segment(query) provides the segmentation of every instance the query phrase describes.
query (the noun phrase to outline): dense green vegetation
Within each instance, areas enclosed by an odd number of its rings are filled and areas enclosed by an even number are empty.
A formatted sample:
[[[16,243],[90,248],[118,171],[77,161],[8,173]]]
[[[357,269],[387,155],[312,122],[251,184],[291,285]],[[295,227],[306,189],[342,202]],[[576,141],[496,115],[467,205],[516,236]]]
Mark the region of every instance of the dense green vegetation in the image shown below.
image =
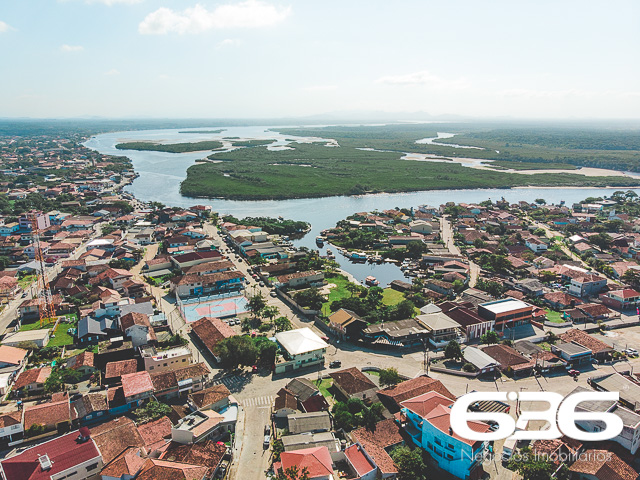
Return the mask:
[[[269,234],[286,235],[290,235],[299,234],[307,231],[310,226],[309,222],[265,217],[246,217],[241,220],[229,215],[224,217],[223,216],[224,221],[234,223],[239,225],[254,226],[260,227],[261,229]]]
[[[192,131],[194,130],[186,131],[180,131],[177,133],[184,134],[217,134],[221,133],[226,130],[224,129],[220,129],[216,130],[202,130]]]
[[[115,146],[117,149],[124,150],[151,151],[155,151],[173,153],[180,153],[212,150],[223,147],[223,144],[219,141],[202,141],[198,142],[190,142],[171,144],[161,144],[150,142],[128,142],[120,143]]]
[[[456,163],[451,164],[402,160],[397,152],[364,151],[352,146],[331,147],[315,144],[292,144],[294,150],[270,151],[263,147],[222,152],[215,157],[222,163],[207,163],[195,165],[188,169],[186,178],[181,185],[181,193],[186,196],[260,200],[348,195],[382,192],[392,192],[463,188],[504,188],[520,186],[631,186],[640,185],[640,180],[623,177],[587,177],[569,173],[524,175],[485,170],[471,170]]]
[[[563,163],[553,163],[531,162],[505,161],[506,160],[496,160],[494,161],[485,163],[487,167],[494,168],[498,170],[502,169],[523,170],[548,170],[552,169],[557,170],[575,170],[579,168],[575,165]]]
[[[234,147],[250,147],[263,146],[268,145],[273,143],[273,140],[241,140],[237,137],[231,137],[227,138],[223,138],[223,140],[231,141]],[[215,154],[208,156],[208,158],[214,158]]]

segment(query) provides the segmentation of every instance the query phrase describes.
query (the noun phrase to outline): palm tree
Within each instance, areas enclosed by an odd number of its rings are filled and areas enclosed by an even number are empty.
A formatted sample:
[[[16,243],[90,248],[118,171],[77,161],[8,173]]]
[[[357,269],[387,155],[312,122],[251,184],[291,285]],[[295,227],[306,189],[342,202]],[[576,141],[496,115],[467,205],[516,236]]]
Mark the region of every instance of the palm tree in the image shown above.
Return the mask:
[[[262,310],[262,315],[267,318],[268,318],[270,322],[273,321],[274,318],[279,315],[279,308],[276,306],[265,306]]]

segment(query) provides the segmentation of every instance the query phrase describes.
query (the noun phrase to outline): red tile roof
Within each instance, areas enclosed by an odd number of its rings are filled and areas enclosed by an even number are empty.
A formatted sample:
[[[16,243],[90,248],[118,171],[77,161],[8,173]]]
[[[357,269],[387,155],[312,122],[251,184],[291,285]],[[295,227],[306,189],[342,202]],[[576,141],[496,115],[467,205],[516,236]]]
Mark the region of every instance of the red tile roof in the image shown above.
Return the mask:
[[[207,348],[210,352],[214,353],[215,345],[221,340],[236,335],[234,331],[227,324],[216,318],[208,317],[204,317],[191,324],[191,330]]]
[[[55,425],[61,422],[67,421],[68,423],[71,419],[71,414],[69,400],[67,399],[61,401],[44,403],[39,405],[33,405],[25,408],[24,417],[24,429],[28,430],[31,426],[36,424],[41,425]]]
[[[97,463],[101,455],[92,439],[83,443],[76,442],[79,432],[75,431],[30,448],[17,455],[1,461],[6,478],[12,480],[50,480],[51,477],[95,458]],[[39,455],[47,455],[52,463],[52,468],[48,470],[42,470],[39,460]]]
[[[43,367],[24,371],[19,375],[14,384],[14,389],[19,389],[31,384],[36,383],[44,383],[51,373],[51,367]]]
[[[639,474],[627,463],[614,453],[607,450],[590,449],[581,453],[577,461],[568,469],[572,472],[589,475],[593,476],[600,480],[636,480]]]
[[[140,447],[144,447],[144,441],[134,423],[131,419],[124,417],[120,417],[92,428],[91,430],[92,436],[103,457],[103,462],[107,464],[131,446]]]
[[[128,475],[134,477],[146,461],[143,450],[139,447],[135,447],[129,447],[116,457],[107,465],[100,472],[103,477],[108,476],[108,477],[121,478],[125,475]]]
[[[451,430],[450,415],[451,409],[441,404],[438,405],[423,418],[443,433],[469,445],[473,445],[477,443],[477,441],[467,439],[460,436]],[[489,431],[489,425],[482,422],[468,421],[468,425],[471,430],[478,432],[485,432]]]
[[[578,329],[571,329],[560,335],[561,340],[568,343],[573,342],[591,350],[595,354],[606,351],[611,351],[612,349],[610,346],[587,333]]]
[[[355,470],[358,476],[361,477],[370,472],[375,468],[368,459],[363,452],[361,446],[354,444],[349,447],[345,449],[345,455]]]
[[[200,466],[171,462],[148,458],[136,480],[201,480],[207,473],[209,468]]]
[[[230,396],[232,394],[224,384],[218,384],[220,385],[215,385],[200,391],[191,393],[188,398],[195,404],[198,409],[214,404]]]
[[[22,422],[22,411],[16,409],[16,411],[4,413],[0,414],[0,428],[4,428],[19,424]]]
[[[328,447],[319,447],[296,450],[281,453],[281,462],[282,466],[285,471],[292,467],[297,467],[300,472],[306,468],[309,474],[310,479],[329,476],[333,474],[332,462]]]
[[[432,391],[402,402],[401,401],[401,406],[424,418],[435,408],[440,405],[449,406],[453,404],[453,400],[444,396],[437,392]]]
[[[126,374],[122,376],[122,385],[125,398],[127,398],[147,392],[153,391],[154,389],[149,373],[145,371],[135,372],[137,373]]]
[[[112,378],[121,377],[122,375],[129,374],[137,372],[137,361],[134,359],[128,359],[119,361],[107,363],[105,369],[105,379]]]
[[[151,328],[151,324],[147,315],[143,313],[131,312],[121,317],[120,322],[122,331],[125,331],[129,328],[135,325],[145,326]]]
[[[373,432],[363,427],[351,432],[351,436],[354,441],[359,442],[374,461],[383,474],[397,473],[397,469],[393,461],[385,449],[395,445],[401,444],[404,440],[401,436],[399,426],[393,418],[378,422]]]
[[[205,442],[196,444],[181,445],[174,442],[170,443],[167,448],[162,454],[160,458],[167,461],[184,463],[193,465],[206,466],[212,471],[216,469],[221,462],[227,450],[226,446],[210,440]]]
[[[89,351],[85,351],[76,356],[72,357],[67,360],[67,367],[75,370],[82,367],[94,367],[94,353]]]
[[[166,444],[165,438],[170,437],[171,433],[172,424],[168,417],[164,417],[138,426],[138,430],[145,443],[145,446],[148,452],[158,449]]]
[[[336,372],[330,373],[330,375],[333,379],[335,384],[344,390],[348,395],[352,395],[364,392],[368,390],[376,388],[376,385],[368,378],[356,367],[353,367]]]
[[[378,394],[388,397],[398,404],[404,401],[418,396],[431,391],[434,391],[452,400],[456,398],[440,381],[426,376],[420,376],[418,377],[404,381],[397,385],[380,390]]]

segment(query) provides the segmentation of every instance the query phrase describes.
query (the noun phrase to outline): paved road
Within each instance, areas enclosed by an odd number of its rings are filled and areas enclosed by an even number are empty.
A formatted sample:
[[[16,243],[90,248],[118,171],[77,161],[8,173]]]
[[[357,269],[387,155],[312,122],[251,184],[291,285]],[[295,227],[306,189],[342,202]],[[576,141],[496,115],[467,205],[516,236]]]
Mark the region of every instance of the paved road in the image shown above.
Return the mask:
[[[456,246],[452,227],[448,217],[443,215],[440,220],[441,230],[441,238],[451,253],[457,255],[461,255],[460,249]],[[475,287],[480,273],[480,267],[469,259],[470,272],[469,287]]]

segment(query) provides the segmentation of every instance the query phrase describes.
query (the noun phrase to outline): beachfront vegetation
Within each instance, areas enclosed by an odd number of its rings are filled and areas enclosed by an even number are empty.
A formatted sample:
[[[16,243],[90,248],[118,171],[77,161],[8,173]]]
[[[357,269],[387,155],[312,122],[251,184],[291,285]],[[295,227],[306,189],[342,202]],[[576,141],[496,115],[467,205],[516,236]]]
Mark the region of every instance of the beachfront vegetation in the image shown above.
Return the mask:
[[[299,221],[266,217],[246,217],[241,220],[229,215],[223,217],[223,221],[234,223],[238,225],[253,226],[259,227],[268,234],[287,235],[292,235],[304,233],[310,228],[310,223],[303,221]]]
[[[153,151],[173,153],[180,153],[201,151],[214,150],[222,147],[224,145],[219,141],[201,141],[199,142],[190,142],[170,144],[162,144],[151,142],[127,142],[116,144],[116,149],[124,150]]]

